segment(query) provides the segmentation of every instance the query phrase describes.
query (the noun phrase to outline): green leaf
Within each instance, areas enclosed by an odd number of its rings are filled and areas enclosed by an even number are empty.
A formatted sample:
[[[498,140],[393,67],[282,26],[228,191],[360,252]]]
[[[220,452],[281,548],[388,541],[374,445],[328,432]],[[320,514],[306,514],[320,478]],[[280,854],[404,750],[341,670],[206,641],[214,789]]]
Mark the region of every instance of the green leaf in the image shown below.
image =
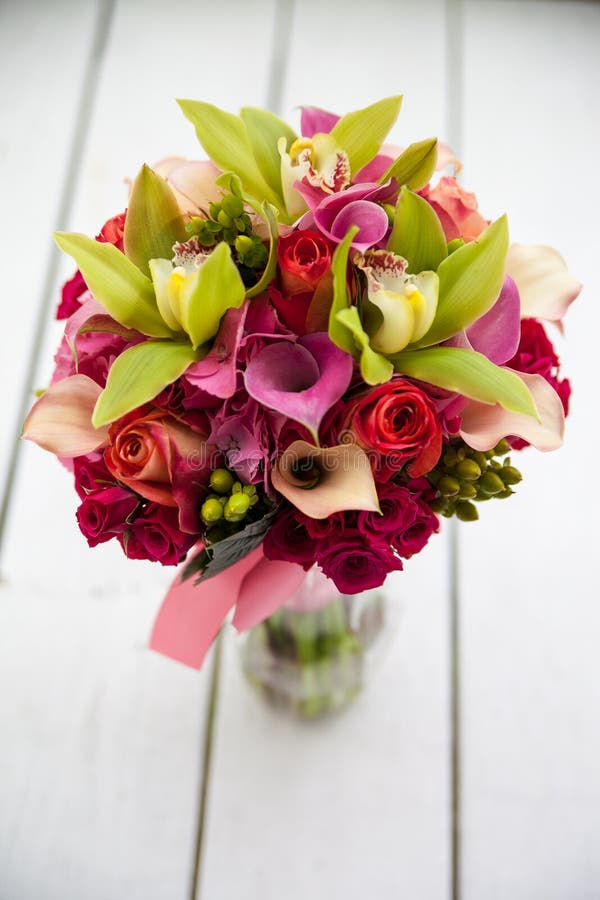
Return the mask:
[[[360,368],[363,379],[368,385],[375,385],[388,382],[393,375],[393,366],[390,361],[370,347],[369,337],[362,327],[357,307],[350,307],[337,313],[336,318],[339,324],[346,329],[354,342],[355,348],[355,356],[357,349],[360,359]]]
[[[342,325],[337,318],[337,314],[350,306],[347,287],[347,263],[351,242],[359,230],[358,226],[352,226],[334,252],[331,267],[333,275],[333,299],[329,317],[329,336],[332,342],[341,349],[356,356],[356,346],[352,336],[348,332],[347,328]]]
[[[220,573],[246,556],[254,549],[261,544],[279,508],[275,507],[259,520],[247,525],[241,530],[220,541],[208,545],[189,561],[183,569],[182,580],[198,575],[195,585]]]
[[[231,249],[227,243],[221,241],[209,255],[198,271],[197,277],[189,282],[191,286],[188,294],[185,283],[182,289],[182,301],[181,305],[183,317],[182,325],[192,341],[193,348],[197,348],[215,335],[218,329],[221,318],[228,309],[240,307],[245,300],[246,291],[243,281],[231,255]]]
[[[82,234],[58,232],[54,235],[57,245],[75,260],[90,290],[96,299],[118,323],[152,337],[171,337],[173,333],[161,317],[157,307],[152,283],[123,253],[110,243],[98,242]]]
[[[380,178],[379,183],[383,184],[391,177],[395,178],[399,186],[405,185],[414,190],[419,190],[428,183],[435,170],[437,162],[437,138],[431,138],[409,145]]]
[[[356,173],[375,157],[388,133],[394,124],[399,114],[402,101],[402,95],[386,98],[363,109],[348,113],[341,118],[332,129],[331,134],[339,145],[348,154],[352,175]]]
[[[281,177],[281,159],[277,145],[279,138],[285,137],[288,147],[298,138],[291,127],[281,119],[269,111],[251,107],[245,107],[240,110],[240,116],[246,127],[249,142],[256,162],[261,173],[266,181],[277,193],[280,199],[280,205],[283,204]]]
[[[465,244],[446,258],[438,267],[439,285],[439,300],[435,319],[429,331],[414,347],[425,347],[440,343],[465,329],[489,310],[497,300],[503,284],[509,240],[508,226],[506,216],[502,216],[488,227],[477,240]]]
[[[106,386],[97,401],[92,418],[92,424],[97,428],[110,423],[152,399],[182,374],[190,364],[202,358],[204,352],[193,350],[189,343],[166,341],[148,341],[131,347],[118,356],[110,368]]]
[[[173,255],[172,246],[178,241],[183,241],[187,238],[184,222],[173,192],[165,180],[145,164],[134,181],[128,206],[124,234],[124,248],[126,256],[145,274],[149,274],[148,260],[158,258],[171,259]]]
[[[258,282],[252,287],[246,291],[246,296],[250,298],[257,296],[263,292],[273,279],[275,277],[277,265],[277,250],[278,232],[276,214],[277,211],[265,200],[260,207],[261,215],[265,221],[268,227],[270,240],[268,262]]]
[[[408,272],[415,274],[425,271],[436,271],[441,262],[447,257],[447,242],[440,221],[431,205],[421,197],[404,186],[400,193],[396,208],[393,229],[388,242],[388,248],[408,261]]]
[[[245,188],[256,198],[260,200],[266,199],[278,208],[282,203],[276,193],[265,180],[255,159],[245,123],[239,117],[204,102],[189,100],[178,100],[179,105],[185,115],[194,125],[199,140],[204,149],[217,166],[224,171],[231,170],[238,174]]]
[[[463,395],[477,401],[489,404],[499,404],[509,411],[539,418],[532,396],[522,380],[510,370],[495,365],[479,352],[460,348],[438,347],[425,350],[413,351],[404,351],[395,357],[393,361],[395,370],[405,375]]]

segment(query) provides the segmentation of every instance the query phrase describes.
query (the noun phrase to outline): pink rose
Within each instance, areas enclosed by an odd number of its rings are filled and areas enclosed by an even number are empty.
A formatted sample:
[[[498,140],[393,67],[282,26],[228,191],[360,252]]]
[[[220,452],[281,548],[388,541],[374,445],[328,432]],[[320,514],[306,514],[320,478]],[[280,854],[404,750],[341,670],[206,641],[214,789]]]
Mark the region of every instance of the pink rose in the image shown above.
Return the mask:
[[[478,211],[475,193],[466,192],[458,183],[454,177],[442,177],[434,188],[426,186],[420,193],[431,205],[440,219],[447,241],[462,238],[466,241],[471,241],[479,236],[489,223]]]
[[[160,562],[163,566],[178,565],[196,541],[196,537],[182,532],[179,528],[177,510],[152,503],[147,506],[144,512],[133,521],[128,530],[119,535],[119,540],[126,555],[132,559],[142,559]]]
[[[140,503],[140,499],[130,491],[118,486],[112,486],[94,493],[85,498],[76,513],[78,524],[90,547],[107,541],[117,534],[125,531],[128,527],[127,521],[135,512]]]

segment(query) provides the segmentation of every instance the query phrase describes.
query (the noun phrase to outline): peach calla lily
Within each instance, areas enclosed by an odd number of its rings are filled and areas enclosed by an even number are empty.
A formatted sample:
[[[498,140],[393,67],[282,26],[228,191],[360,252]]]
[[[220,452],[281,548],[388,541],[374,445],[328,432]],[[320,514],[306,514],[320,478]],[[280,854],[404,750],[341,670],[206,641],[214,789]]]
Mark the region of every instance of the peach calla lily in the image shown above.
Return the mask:
[[[92,424],[92,413],[102,389],[95,381],[84,375],[74,375],[57,382],[48,389],[34,405],[24,424],[23,438],[31,441],[60,457],[71,458],[87,454],[99,449],[108,443],[108,427],[94,428]]]

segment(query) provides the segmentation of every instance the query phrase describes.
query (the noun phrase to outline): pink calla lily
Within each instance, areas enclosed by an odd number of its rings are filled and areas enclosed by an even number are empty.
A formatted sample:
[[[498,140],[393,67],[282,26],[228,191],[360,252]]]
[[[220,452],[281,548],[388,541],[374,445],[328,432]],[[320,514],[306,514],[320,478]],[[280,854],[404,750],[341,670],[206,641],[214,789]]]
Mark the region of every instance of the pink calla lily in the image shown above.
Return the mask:
[[[245,374],[245,385],[250,396],[265,406],[306,426],[316,439],[321,421],[328,410],[346,391],[351,381],[353,365],[350,355],[336,347],[324,331],[302,337],[295,343],[285,340],[274,342],[260,351],[248,364]]]
[[[553,248],[539,245],[529,246],[514,244],[509,247],[507,259],[507,272],[516,283],[521,299],[521,317],[540,318],[558,322],[562,319],[571,303],[576,299],[582,288],[581,283],[570,274],[561,255]]]
[[[514,371],[530,391],[539,414],[539,421],[532,417],[508,411],[499,405],[489,405],[469,400],[461,412],[462,422],[460,433],[467,444],[475,450],[485,451],[494,447],[503,437],[515,435],[542,451],[554,450],[561,446],[563,441],[565,417],[562,403],[557,393],[541,375],[532,375]]]
[[[272,486],[302,512],[312,518],[323,519],[338,511],[353,510],[381,511],[369,458],[363,449],[352,443],[326,448],[320,448],[300,440],[292,443],[284,452],[271,473]]]
[[[96,382],[84,375],[74,375],[57,382],[49,388],[35,404],[24,423],[23,438],[31,441],[60,457],[71,458],[87,454],[108,445],[108,427],[94,428],[91,421],[93,409],[102,390]]]

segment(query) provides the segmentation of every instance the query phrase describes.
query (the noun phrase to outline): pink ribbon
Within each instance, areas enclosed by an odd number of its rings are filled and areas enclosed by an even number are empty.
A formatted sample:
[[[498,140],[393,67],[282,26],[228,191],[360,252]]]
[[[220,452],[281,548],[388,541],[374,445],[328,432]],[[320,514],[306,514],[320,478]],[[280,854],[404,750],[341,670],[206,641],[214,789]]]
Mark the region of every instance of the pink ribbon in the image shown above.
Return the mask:
[[[262,547],[258,547],[244,558],[221,573],[194,587],[194,577],[182,582],[179,574],[165,597],[153,627],[149,645],[151,649],[195,669],[200,669],[207,652],[232,607],[236,606],[233,623],[238,631],[246,630],[266,618],[292,596],[307,575],[302,566],[292,563],[268,560],[263,556]]]

